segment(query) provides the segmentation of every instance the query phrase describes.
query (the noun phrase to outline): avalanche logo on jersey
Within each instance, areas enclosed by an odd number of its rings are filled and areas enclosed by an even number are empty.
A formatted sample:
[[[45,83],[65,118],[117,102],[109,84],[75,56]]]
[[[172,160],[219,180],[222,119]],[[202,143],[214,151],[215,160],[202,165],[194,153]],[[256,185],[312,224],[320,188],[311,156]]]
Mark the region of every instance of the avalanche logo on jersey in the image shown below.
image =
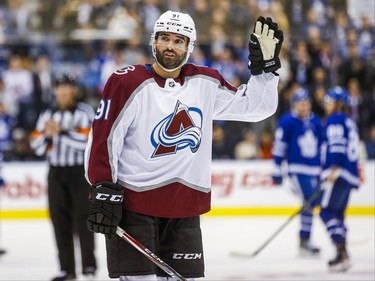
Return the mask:
[[[151,142],[155,149],[151,158],[163,156],[177,153],[177,151],[189,147],[194,154],[199,148],[202,136],[202,112],[200,109],[193,107],[189,107],[183,104],[179,101],[177,101],[174,112],[159,122],[153,130],[151,136]]]

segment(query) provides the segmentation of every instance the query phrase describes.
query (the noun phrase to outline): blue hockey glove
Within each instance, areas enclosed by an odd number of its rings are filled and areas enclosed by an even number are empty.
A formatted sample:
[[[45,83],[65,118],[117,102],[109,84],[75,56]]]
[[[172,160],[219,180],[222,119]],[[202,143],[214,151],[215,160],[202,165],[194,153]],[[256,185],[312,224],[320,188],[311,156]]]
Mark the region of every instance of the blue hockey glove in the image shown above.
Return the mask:
[[[91,200],[92,202],[87,222],[88,229],[92,231],[97,233],[101,233],[110,235],[115,233],[118,225],[120,222],[122,215],[123,189],[121,185],[110,182],[101,182],[94,185],[91,190]]]
[[[273,185],[282,185],[283,177],[279,175],[272,175],[272,181]]]
[[[281,185],[283,181],[282,171],[280,165],[275,164],[274,169],[273,167],[272,180],[273,185]]]
[[[3,178],[1,176],[0,179],[0,188],[1,188],[5,186],[5,182]]]

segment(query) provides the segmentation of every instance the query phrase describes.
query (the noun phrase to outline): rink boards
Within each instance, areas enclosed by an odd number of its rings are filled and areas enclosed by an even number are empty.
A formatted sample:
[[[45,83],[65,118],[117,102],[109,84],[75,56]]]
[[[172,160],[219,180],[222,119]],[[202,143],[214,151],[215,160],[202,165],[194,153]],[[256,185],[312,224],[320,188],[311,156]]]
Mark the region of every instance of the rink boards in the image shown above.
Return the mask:
[[[273,186],[271,178],[272,166],[272,161],[264,160],[255,160],[251,161],[214,161],[212,167],[212,210],[206,215],[211,216],[239,216],[274,215],[289,215],[299,208],[300,201],[292,192],[289,181],[285,179],[282,186]],[[47,203],[47,187],[46,182],[48,167],[45,162],[11,162],[4,165],[3,174],[7,185],[0,190],[0,219],[23,219],[48,218]],[[375,216],[375,161],[368,161],[361,165],[361,178],[362,184],[360,189],[352,192],[347,213],[349,215],[358,215]]]

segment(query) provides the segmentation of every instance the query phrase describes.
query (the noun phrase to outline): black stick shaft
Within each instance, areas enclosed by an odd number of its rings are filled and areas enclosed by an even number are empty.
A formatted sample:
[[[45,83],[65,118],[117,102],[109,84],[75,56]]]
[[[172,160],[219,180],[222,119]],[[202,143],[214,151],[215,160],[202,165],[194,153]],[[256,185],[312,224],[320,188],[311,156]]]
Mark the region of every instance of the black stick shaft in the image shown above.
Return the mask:
[[[157,255],[144,246],[138,241],[128,234],[126,231],[119,227],[117,227],[117,229],[116,234],[135,248],[152,262],[173,278],[175,278],[179,281],[185,281],[187,280],[183,277],[171,267],[166,263],[160,259]]]
[[[253,252],[251,256],[254,257],[260,253],[278,234],[298,215],[304,210],[310,208],[311,204],[322,194],[323,190],[324,189],[317,189],[303,205],[303,206],[290,216],[287,221],[286,221],[268,238],[257,250]]]

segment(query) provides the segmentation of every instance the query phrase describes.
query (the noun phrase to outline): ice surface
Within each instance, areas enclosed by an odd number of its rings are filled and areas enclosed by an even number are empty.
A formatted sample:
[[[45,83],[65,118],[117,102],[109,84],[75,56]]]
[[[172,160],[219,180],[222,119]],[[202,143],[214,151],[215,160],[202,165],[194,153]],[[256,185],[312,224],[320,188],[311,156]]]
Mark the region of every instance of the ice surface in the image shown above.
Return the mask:
[[[200,280],[375,280],[375,221],[374,217],[358,217],[352,216],[347,218],[348,234],[348,248],[353,264],[352,268],[346,273],[330,273],[327,269],[327,262],[334,254],[334,249],[322,224],[317,218],[314,222],[313,237],[313,242],[321,247],[321,256],[317,258],[298,258],[298,218],[294,219],[277,237],[254,258],[238,258],[230,255],[232,251],[248,253],[254,252],[288,217],[202,217],[202,224],[206,269],[206,277]],[[58,271],[57,254],[54,242],[52,227],[49,220],[1,220],[0,225],[0,247],[7,249],[7,254],[0,257],[0,280],[50,280]],[[99,267],[97,280],[110,280],[107,275],[105,260],[106,256],[103,236],[97,235],[96,239],[97,245],[96,252]],[[80,275],[78,280],[83,280]]]

